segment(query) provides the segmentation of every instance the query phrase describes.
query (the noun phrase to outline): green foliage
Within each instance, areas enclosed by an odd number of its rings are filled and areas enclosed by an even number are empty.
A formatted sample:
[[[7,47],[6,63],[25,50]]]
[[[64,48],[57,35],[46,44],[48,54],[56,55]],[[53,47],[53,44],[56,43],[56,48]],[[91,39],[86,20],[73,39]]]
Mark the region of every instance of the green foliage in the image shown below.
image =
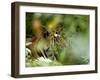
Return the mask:
[[[31,22],[34,17],[40,17],[40,18],[42,22],[43,27],[48,31],[52,32],[53,31],[59,31],[60,28],[63,28],[60,31],[61,37],[64,39],[66,47],[62,48],[58,45],[59,46],[53,47],[53,48],[57,55],[57,59],[59,60],[55,61],[52,61],[48,63],[49,62],[43,62],[39,60],[34,60],[30,59],[26,60],[26,64],[28,67],[37,66],[45,66],[62,65],[70,65],[85,64],[89,63],[89,16],[87,15],[80,15],[64,14],[57,14],[41,13],[26,13],[26,38],[31,38],[29,37],[34,35],[34,31],[32,31],[32,27]],[[61,23],[61,26],[58,25],[58,23]],[[62,44],[63,44],[63,42],[59,42]],[[58,26],[60,27],[57,27]]]

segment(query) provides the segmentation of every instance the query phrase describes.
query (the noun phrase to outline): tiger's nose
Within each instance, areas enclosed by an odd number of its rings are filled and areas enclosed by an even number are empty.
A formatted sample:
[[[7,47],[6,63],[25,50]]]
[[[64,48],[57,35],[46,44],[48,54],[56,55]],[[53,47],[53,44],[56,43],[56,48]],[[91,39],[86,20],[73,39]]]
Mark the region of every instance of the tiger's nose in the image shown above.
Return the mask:
[[[60,37],[60,35],[55,33],[54,36],[56,37]]]

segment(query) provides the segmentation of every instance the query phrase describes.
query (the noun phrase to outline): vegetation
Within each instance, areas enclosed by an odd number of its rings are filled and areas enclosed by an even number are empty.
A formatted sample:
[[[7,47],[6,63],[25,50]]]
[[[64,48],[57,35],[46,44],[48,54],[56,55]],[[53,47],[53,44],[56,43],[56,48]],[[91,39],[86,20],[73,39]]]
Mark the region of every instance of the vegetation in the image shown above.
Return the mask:
[[[51,59],[50,57],[45,59],[42,57],[40,57],[36,59],[30,54],[27,53],[29,53],[26,49],[26,65],[27,67],[44,66],[51,66],[68,65],[73,65],[88,64],[89,62],[89,16],[87,15],[80,15],[64,14],[57,14],[41,13],[26,13],[26,43],[35,35],[35,31],[32,30],[32,19],[35,17],[39,17],[39,19],[41,19],[43,27],[46,31],[48,31],[51,36],[49,36],[49,40],[51,43],[49,45],[50,48],[49,48],[52,52],[50,53],[54,53],[55,56],[56,54],[56,59]],[[46,41],[42,40],[41,41],[39,45],[39,49],[40,47],[40,45],[42,45],[46,44]],[[53,34],[56,34],[60,36],[56,38],[54,38],[51,37],[55,35],[51,35]]]

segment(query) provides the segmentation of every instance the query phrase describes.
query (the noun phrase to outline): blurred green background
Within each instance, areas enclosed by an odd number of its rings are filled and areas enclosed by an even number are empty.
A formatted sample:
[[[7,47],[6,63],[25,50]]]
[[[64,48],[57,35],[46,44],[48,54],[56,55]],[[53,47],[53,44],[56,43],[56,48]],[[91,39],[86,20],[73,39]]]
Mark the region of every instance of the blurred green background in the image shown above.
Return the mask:
[[[84,15],[68,14],[59,14],[43,13],[26,13],[26,39],[31,37],[35,34],[34,33],[32,30],[32,26],[31,28],[32,24],[31,26],[32,18],[33,18],[37,16],[38,18],[39,16],[42,22],[42,25],[49,31],[50,31],[54,30],[57,25],[56,23],[57,23],[61,22],[63,27],[61,28],[63,28],[60,33],[61,33],[61,35],[64,39],[66,42],[66,43],[68,46],[62,49],[58,50],[59,55],[58,59],[58,62],[62,63],[60,64],[62,65],[71,65],[88,64],[89,62],[89,15]],[[29,63],[29,61],[25,62],[28,63],[29,66],[33,65],[34,66],[39,66],[41,65],[36,65],[36,63],[34,62]],[[54,64],[49,64],[49,66],[52,65]]]

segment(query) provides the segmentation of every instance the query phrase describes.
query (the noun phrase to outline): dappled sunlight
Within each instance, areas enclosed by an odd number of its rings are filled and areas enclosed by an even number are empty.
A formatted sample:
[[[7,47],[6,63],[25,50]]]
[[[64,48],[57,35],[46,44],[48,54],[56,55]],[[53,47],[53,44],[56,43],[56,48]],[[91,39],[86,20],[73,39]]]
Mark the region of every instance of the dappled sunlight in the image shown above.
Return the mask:
[[[74,65],[88,64],[89,62],[89,16],[87,15],[80,15],[58,14],[40,13],[26,13],[26,66],[28,67],[45,66],[49,66]]]

